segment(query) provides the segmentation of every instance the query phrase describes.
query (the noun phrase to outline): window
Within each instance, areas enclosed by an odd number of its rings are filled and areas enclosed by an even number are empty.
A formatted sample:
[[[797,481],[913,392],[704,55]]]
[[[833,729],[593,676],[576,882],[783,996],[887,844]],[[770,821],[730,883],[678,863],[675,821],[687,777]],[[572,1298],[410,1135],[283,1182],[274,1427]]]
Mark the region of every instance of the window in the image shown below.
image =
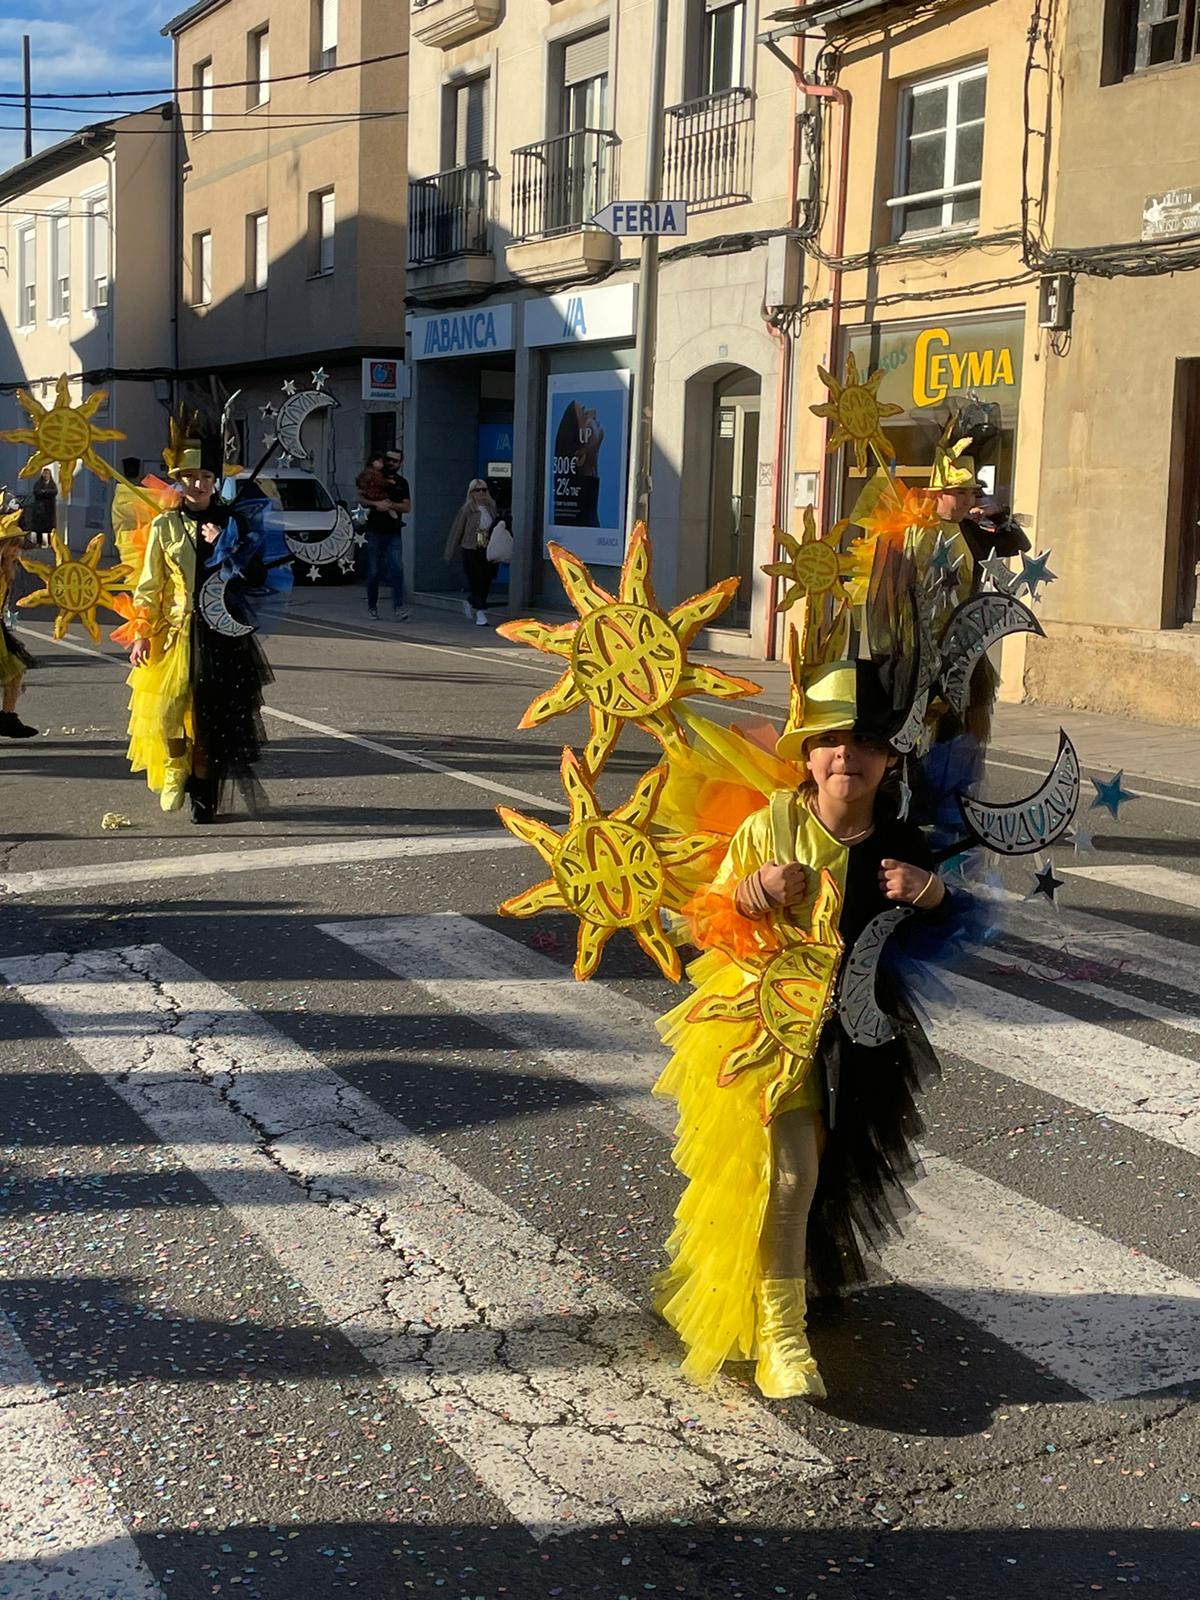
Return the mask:
[[[888,202],[894,213],[896,237],[956,228],[966,229],[979,224],[986,83],[986,67],[978,66],[905,88],[901,102],[900,194]]]
[[[52,215],[49,222],[50,232],[50,315],[52,319],[65,318],[70,314],[70,234],[71,220],[68,214],[64,212]]]
[[[247,293],[266,290],[268,278],[268,214],[264,211],[246,216],[246,263],[245,286]]]
[[[489,152],[489,118],[490,82],[486,74],[450,86],[447,92],[450,104],[449,159],[445,164],[450,167],[462,167],[487,160]]]
[[[560,106],[560,133],[567,134],[588,128],[601,129],[607,128],[609,35],[606,29],[566,41],[561,53],[562,84]]]
[[[198,306],[208,306],[212,299],[212,239],[211,232],[205,231],[193,234],[192,273],[192,304]]]
[[[338,0],[313,0],[312,26],[311,67],[312,72],[325,72],[337,65]]]
[[[705,96],[723,93],[743,86],[746,19],[746,0],[702,0],[703,8],[700,31],[700,51],[698,95]]]
[[[16,236],[18,284],[17,322],[19,326],[33,326],[36,321],[36,289],[37,247],[36,226],[32,221],[19,226]]]
[[[193,71],[194,103],[194,128],[197,133],[203,133],[213,130],[213,101],[214,97],[212,60],[207,60],[196,65]]]
[[[333,188],[309,194],[309,271],[312,276],[326,275],[334,271],[335,219],[335,205]]]
[[[270,99],[270,53],[269,30],[265,27],[249,33],[247,44],[247,107],[252,108],[267,104]]]
[[[1154,68],[1185,63],[1200,58],[1200,3],[1196,0],[1110,0],[1106,22],[1110,38],[1107,52],[1116,57],[1116,71],[1104,72],[1103,81],[1112,81]]]
[[[85,197],[85,309],[94,310],[107,306],[109,291],[109,220],[107,195]]]

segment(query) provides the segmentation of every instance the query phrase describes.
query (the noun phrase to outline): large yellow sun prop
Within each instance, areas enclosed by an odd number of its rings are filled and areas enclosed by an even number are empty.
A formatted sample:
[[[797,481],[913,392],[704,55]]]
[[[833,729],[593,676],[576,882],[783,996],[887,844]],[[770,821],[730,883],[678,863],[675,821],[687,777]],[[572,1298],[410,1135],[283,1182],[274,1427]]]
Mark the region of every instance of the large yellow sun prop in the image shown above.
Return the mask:
[[[830,453],[846,443],[852,444],[857,468],[865,472],[869,450],[884,465],[895,459],[895,451],[880,425],[881,419],[902,414],[903,407],[878,401],[877,390],[885,375],[882,369],[875,371],[864,382],[860,380],[855,357],[850,353],[847,357],[845,382],[841,383],[823,368],[818,368],[819,376],[832,397],[829,401],[809,407],[815,416],[835,419],[837,425],[831,435],[827,448]]]
[[[623,722],[635,722],[669,750],[679,750],[685,741],[672,704],[694,693],[729,700],[761,692],[761,685],[688,661],[688,649],[698,633],[727,608],[741,580],[731,577],[664,613],[657,605],[650,579],[650,545],[646,526],[639,522],[633,530],[616,597],[599,587],[580,558],[553,542],[547,549],[580,622],[554,626],[528,619],[502,624],[497,631],[506,637],[568,661],[562,678],[530,704],[519,727],[535,728],[554,716],[587,704],[592,732],[583,752],[583,766],[594,776],[608,757]]]
[[[773,930],[781,948],[747,960],[746,985],[733,996],[711,995],[698,1002],[687,1015],[690,1022],[723,1021],[740,1025],[740,1041],[727,1051],[719,1065],[718,1082],[725,1086],[744,1073],[775,1064],[775,1070],[761,1088],[760,1106],[763,1123],[769,1123],[785,1099],[801,1086],[812,1066],[818,1037],[833,1004],[834,987],[843,946],[837,927],[843,897],[831,873],[822,869],[807,928],[779,917]]]
[[[104,534],[96,535],[81,556],[75,558],[55,533],[51,535],[55,559],[54,566],[23,557],[22,566],[42,580],[43,587],[17,601],[19,609],[53,604],[57,609],[53,632],[54,639],[61,639],[72,621],[77,617],[94,641],[99,642],[101,634],[95,611],[100,604],[122,615],[126,614],[116,590],[129,577],[129,569],[124,563],[101,571],[99,565],[105,538]]]
[[[787,586],[780,597],[779,610],[786,611],[797,602],[809,599],[831,599],[839,606],[853,597],[846,591],[846,582],[869,579],[872,551],[865,541],[855,541],[845,554],[839,548],[841,538],[849,524],[846,520],[837,523],[824,535],[818,538],[813,507],[804,510],[802,537],[798,540],[783,529],[776,529],[775,537],[787,558],[762,566],[762,572],[786,580]]]
[[[95,427],[91,419],[107,400],[106,391],[96,390],[75,408],[70,405],[68,377],[64,374],[57,380],[55,405],[48,409],[27,390],[17,390],[17,400],[31,421],[28,427],[1,432],[0,436],[9,442],[30,444],[34,451],[19,473],[21,479],[35,476],[47,465],[58,464],[61,494],[70,495],[75,473],[80,463],[101,478],[115,477],[114,469],[97,454],[94,448],[96,443],[125,439],[119,430]]]
[[[559,769],[570,810],[568,829],[562,836],[545,823],[500,806],[497,811],[507,830],[537,850],[553,876],[501,904],[501,914],[523,919],[550,910],[568,910],[580,921],[574,971],[580,982],[593,975],[605,945],[618,928],[627,928],[667,977],[677,982],[681,973],[680,955],[663,934],[659,913],[666,908],[680,911],[695,888],[678,880],[677,872],[722,846],[716,834],[673,835],[648,832],[668,772],[665,766],[656,767],[640,779],[630,800],[607,815],[602,812],[587,774],[573,751],[566,748]]]

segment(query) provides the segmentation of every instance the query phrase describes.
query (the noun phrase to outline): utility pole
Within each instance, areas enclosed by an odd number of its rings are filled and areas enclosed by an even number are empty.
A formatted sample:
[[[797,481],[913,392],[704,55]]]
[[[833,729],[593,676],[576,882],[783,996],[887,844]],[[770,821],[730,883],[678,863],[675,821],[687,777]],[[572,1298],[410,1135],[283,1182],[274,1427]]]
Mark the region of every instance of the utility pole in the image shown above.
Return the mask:
[[[33,155],[32,122],[31,59],[30,48],[30,36],[25,34],[22,38],[23,64],[24,119],[24,157],[27,161]]]
[[[657,234],[643,238],[639,277],[638,316],[633,394],[634,430],[630,464],[628,504],[628,528],[649,516],[653,443],[653,408],[659,265],[659,242]],[[651,86],[644,199],[651,203],[660,200],[663,162],[666,43],[669,0],[655,0],[651,57]]]

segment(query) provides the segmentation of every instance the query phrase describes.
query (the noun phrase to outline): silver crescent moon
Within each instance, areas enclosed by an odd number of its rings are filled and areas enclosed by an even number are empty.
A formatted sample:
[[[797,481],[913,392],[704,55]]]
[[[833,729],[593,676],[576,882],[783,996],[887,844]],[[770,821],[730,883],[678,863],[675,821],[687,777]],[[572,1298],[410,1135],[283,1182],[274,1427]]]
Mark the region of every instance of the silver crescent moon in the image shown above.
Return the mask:
[[[938,675],[938,653],[933,638],[927,606],[918,598],[917,603],[918,624],[917,629],[919,658],[912,704],[903,723],[890,740],[893,749],[903,755],[911,752],[916,745],[923,731],[930,693]]]
[[[838,1005],[843,1027],[853,1043],[871,1047],[882,1045],[895,1037],[895,1023],[878,1005],[875,988],[879,958],[884,945],[897,927],[912,914],[912,906],[897,906],[879,913],[870,921],[857,938],[846,960],[839,986]]]
[[[301,560],[320,565],[342,560],[350,554],[355,542],[355,526],[347,510],[343,507],[338,507],[333,528],[329,534],[319,540],[307,541],[295,535],[284,535],[290,552]]]
[[[319,409],[332,408],[337,404],[335,397],[326,391],[309,390],[301,391],[285,400],[274,420],[275,429],[279,447],[290,459],[311,462],[311,456],[304,447],[302,440],[303,423],[311,413]]]
[[[225,599],[225,584],[215,571],[202,584],[198,600],[199,608],[204,621],[215,631],[228,637],[239,637],[256,631],[253,626],[238,621],[228,610]]]
[[[1076,750],[1066,731],[1061,729],[1058,753],[1050,773],[1036,791],[1023,800],[1009,803],[990,803],[959,795],[958,802],[963,821],[974,837],[982,844],[1002,855],[1012,856],[1032,853],[1044,849],[1061,837],[1074,819],[1080,792],[1080,767]]]
[[[989,592],[972,597],[959,606],[949,620],[942,638],[942,692],[948,704],[961,716],[966,710],[972,674],[976,665],[989,647],[1004,637],[1017,632],[1028,632],[1044,637],[1044,630],[1035,615],[1028,607],[1011,595]]]

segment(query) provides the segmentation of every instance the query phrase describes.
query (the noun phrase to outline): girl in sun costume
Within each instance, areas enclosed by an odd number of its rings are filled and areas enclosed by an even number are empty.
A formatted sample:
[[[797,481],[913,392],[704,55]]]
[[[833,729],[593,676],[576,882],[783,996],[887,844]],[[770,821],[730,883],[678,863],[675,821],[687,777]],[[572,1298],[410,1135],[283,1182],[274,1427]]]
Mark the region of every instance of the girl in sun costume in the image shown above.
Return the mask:
[[[219,432],[185,440],[172,454],[172,470],[181,490],[150,524],[137,583],[131,598],[130,708],[128,757],[132,772],[144,771],[165,812],[179,808],[190,797],[193,822],[210,823],[234,784],[254,807],[263,794],[252,774],[263,744],[262,690],[273,678],[254,631],[261,602],[285,593],[292,579],[285,546],[281,551],[263,521],[264,501],[243,499],[228,507],[214,491],[223,463],[223,442]]]
[[[33,663],[33,658],[4,621],[20,551],[25,537],[19,525],[20,512],[0,517],[0,738],[27,738],[36,736],[37,730],[21,721],[16,709],[26,671]]]

